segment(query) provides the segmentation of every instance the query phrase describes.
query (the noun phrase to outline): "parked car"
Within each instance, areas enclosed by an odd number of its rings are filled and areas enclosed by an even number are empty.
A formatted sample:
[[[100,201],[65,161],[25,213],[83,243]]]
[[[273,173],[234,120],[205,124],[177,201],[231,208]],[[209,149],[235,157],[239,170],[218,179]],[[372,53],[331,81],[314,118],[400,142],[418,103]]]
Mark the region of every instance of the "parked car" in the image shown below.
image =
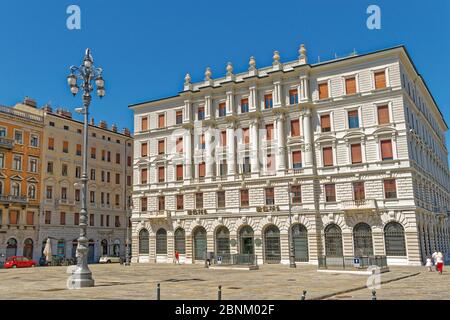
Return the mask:
[[[12,256],[14,257],[9,257],[4,264],[4,268],[8,269],[9,268],[21,268],[34,267],[38,264],[33,260],[26,257],[20,256]]]
[[[123,261],[124,260],[120,257],[114,256],[101,256],[99,260],[99,263],[122,263]]]

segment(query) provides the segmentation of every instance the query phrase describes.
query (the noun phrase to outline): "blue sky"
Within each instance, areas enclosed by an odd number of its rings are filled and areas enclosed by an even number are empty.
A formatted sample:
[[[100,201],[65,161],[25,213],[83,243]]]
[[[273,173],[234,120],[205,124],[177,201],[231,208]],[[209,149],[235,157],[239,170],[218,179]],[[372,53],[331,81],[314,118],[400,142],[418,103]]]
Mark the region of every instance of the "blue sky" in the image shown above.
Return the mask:
[[[426,81],[446,119],[450,124],[450,90],[449,86],[450,62],[450,16],[450,2],[446,0],[427,1],[333,0],[311,1],[211,1],[150,1],[134,0],[122,1],[88,0],[28,1],[17,0],[0,2],[0,104],[13,105],[27,95],[36,99],[40,106],[48,102],[54,107],[61,106],[72,110],[81,103],[81,97],[73,98],[65,84],[69,66],[80,64],[86,47],[91,47],[96,65],[104,67],[104,76],[107,83],[107,95],[103,100],[93,99],[92,115],[97,122],[103,118],[109,124],[116,123],[121,127],[132,127],[132,113],[128,108],[129,104],[176,94],[182,89],[184,75],[189,71],[194,81],[203,80],[205,68],[210,65],[214,77],[223,76],[227,61],[233,62],[235,72],[246,70],[249,56],[254,55],[259,67],[271,64],[273,51],[279,49],[282,61],[297,59],[299,43],[306,43],[310,62],[316,62],[319,55],[322,61],[333,58],[335,53],[339,56],[347,55],[355,49],[359,54],[403,44],[407,47],[419,71]],[[381,30],[369,30],[366,26],[366,9],[371,3],[381,7]],[[75,4],[81,7],[81,30],[66,29],[67,6]]]

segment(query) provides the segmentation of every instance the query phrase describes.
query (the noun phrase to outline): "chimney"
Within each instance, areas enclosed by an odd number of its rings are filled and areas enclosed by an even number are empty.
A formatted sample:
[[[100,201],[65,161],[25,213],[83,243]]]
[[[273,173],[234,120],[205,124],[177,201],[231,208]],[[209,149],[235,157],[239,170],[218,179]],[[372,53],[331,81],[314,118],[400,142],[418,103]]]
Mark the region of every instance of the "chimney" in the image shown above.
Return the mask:
[[[49,105],[51,104],[47,104],[41,109],[45,112],[48,113],[52,113],[53,111],[51,106]]]
[[[90,125],[94,126],[95,124],[94,118],[91,118],[90,123]]]
[[[106,121],[102,120],[101,119],[99,126],[99,127],[103,129],[107,129],[107,125]]]
[[[57,114],[63,117],[67,118],[72,119],[72,113],[70,111],[60,108],[59,107],[56,111]]]
[[[29,98],[31,97],[26,96],[24,99],[23,104],[31,107],[35,108],[37,107],[37,103],[35,99]]]
[[[111,130],[116,133],[117,133],[117,125],[115,124],[113,124]]]
[[[129,137],[130,137],[130,130],[128,128],[124,128],[123,130],[123,134]]]

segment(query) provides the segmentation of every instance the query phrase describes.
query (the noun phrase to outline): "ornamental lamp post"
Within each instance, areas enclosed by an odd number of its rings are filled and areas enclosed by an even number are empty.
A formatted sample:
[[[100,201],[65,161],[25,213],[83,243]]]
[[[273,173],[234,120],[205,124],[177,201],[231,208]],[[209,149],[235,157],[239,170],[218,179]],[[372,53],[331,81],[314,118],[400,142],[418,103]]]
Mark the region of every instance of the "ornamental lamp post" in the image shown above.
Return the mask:
[[[293,237],[292,232],[293,232],[292,227],[292,207],[291,203],[292,191],[291,184],[289,181],[288,185],[288,189],[289,209],[289,228],[288,232],[289,252],[289,258],[290,268],[296,268],[295,258],[294,251]]]
[[[80,234],[76,251],[77,265],[71,275],[70,284],[72,288],[94,287],[94,280],[91,272],[88,266],[88,240],[86,236],[88,216],[87,207],[87,185],[88,181],[87,168],[88,140],[88,127],[89,107],[91,100],[91,93],[94,89],[93,80],[95,83],[97,96],[101,98],[105,96],[104,81],[102,77],[102,69],[94,66],[90,49],[88,48],[85,53],[83,64],[79,66],[70,66],[71,73],[67,78],[71,93],[76,96],[81,86],[83,93],[82,99],[83,103],[83,108],[77,108],[76,111],[84,115],[84,127],[83,138],[84,142],[83,149],[82,186],[82,191],[81,195],[82,199],[79,224],[80,226]],[[80,86],[77,84],[80,79]]]

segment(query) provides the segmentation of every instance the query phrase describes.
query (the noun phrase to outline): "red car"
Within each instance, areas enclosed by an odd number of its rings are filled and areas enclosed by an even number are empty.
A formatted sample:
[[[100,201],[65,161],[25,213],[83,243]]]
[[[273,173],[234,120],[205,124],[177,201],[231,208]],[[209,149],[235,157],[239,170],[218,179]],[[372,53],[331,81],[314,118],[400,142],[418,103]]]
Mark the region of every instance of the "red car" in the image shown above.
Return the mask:
[[[4,268],[20,268],[35,267],[37,263],[35,261],[23,256],[13,256],[8,258],[4,264]]]

